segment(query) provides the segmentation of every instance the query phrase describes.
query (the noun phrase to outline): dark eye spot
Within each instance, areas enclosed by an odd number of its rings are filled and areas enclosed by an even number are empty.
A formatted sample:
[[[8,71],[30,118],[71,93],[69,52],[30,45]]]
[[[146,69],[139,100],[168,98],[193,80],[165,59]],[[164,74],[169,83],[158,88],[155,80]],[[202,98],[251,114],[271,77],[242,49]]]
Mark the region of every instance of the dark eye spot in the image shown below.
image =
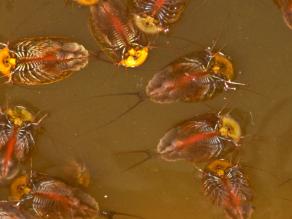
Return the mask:
[[[17,190],[18,192],[22,192],[24,189],[24,185],[19,185],[18,187],[17,185]]]

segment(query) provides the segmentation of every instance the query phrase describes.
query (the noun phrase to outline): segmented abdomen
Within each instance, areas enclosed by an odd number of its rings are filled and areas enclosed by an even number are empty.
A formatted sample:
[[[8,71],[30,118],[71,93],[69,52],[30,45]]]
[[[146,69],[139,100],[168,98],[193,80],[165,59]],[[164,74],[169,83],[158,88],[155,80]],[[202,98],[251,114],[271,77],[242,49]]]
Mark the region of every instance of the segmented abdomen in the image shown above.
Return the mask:
[[[33,148],[34,142],[34,140],[32,132],[32,127],[30,123],[25,123],[20,127],[18,128],[17,135],[13,136],[14,129],[16,128],[7,118],[0,123],[0,150],[4,151],[7,150],[6,145],[11,137],[16,137],[16,141],[14,147],[14,153],[13,157],[15,157],[18,161],[22,161],[26,159],[28,155]]]
[[[27,85],[37,85],[53,83],[62,80],[69,76],[75,71],[79,71],[87,65],[89,53],[82,45],[66,39],[53,37],[41,37],[37,38],[29,38],[9,44],[9,48],[14,56],[16,57],[16,65],[11,76],[11,82],[16,84]]]
[[[18,161],[22,161],[26,159],[28,154],[31,152],[35,144],[33,134],[33,128],[31,123],[24,123],[19,129],[18,131],[16,144],[15,147],[15,156]]]
[[[204,100],[213,97],[216,92],[222,89],[222,86],[218,80],[211,74],[207,71],[207,61],[204,56],[200,57],[201,54],[197,53],[181,57],[164,67],[160,72],[156,73],[153,77],[149,82],[146,88],[146,93],[152,101],[160,103],[169,103],[181,101],[186,102],[190,102]]]
[[[247,180],[243,173],[237,165],[235,165],[226,170],[223,176],[219,176],[211,172],[204,172],[202,178],[203,188],[205,195],[209,197],[214,204],[220,207],[222,207],[229,216],[231,218],[238,219],[236,218],[245,219],[250,218],[253,208],[251,203],[252,197],[252,193]]]
[[[157,147],[157,151],[163,159],[168,160],[179,160],[183,159],[188,160],[195,162],[200,162],[207,161],[211,159],[219,156],[223,150],[224,144],[218,136],[215,129],[215,125],[212,121],[208,121],[203,118],[201,119],[197,117],[197,118],[187,121],[173,128],[166,133],[161,139]],[[194,140],[193,142],[189,141],[187,143],[187,139],[191,139],[192,137]],[[205,115],[202,116],[205,117]]]
[[[75,201],[78,205],[78,200],[76,201],[73,196],[73,193],[70,187],[67,187],[67,185],[59,181],[53,180],[48,180],[42,182],[33,189],[33,201],[32,206],[37,215],[44,216],[48,215],[50,219],[54,217],[59,218],[62,214],[67,215],[72,209],[72,205]]]
[[[118,0],[113,0],[111,1],[103,1],[96,5],[90,7],[91,16],[90,17],[90,24],[91,30],[96,40],[100,45],[102,50],[116,63],[120,62],[126,50],[132,47],[135,48],[136,45],[148,45],[141,33],[134,25],[127,12],[128,12],[126,5],[122,1]]]
[[[4,148],[13,132],[13,124],[11,124],[11,122],[5,117],[7,116],[2,116],[1,122],[0,125],[0,150],[2,150]]]
[[[171,24],[177,21],[180,17],[186,5],[186,0],[134,0],[135,7],[139,14],[147,15],[157,19],[162,26]]]
[[[69,186],[61,181],[53,179],[48,179],[50,180],[45,180],[36,185],[32,192],[33,198],[33,208],[37,215],[42,216],[46,216],[53,219],[74,218],[93,218],[98,215],[99,209],[98,205],[94,198],[78,189]]]

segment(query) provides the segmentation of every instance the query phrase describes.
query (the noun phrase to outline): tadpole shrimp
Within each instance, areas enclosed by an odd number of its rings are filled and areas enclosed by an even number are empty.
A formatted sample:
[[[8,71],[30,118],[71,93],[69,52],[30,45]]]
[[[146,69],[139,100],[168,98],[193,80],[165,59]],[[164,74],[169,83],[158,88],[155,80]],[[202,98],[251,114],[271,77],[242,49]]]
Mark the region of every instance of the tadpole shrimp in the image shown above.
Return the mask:
[[[16,179],[15,180],[14,187],[12,187],[14,194],[18,194],[17,197],[20,198],[20,206],[29,203],[35,214],[40,217],[45,217],[51,219],[91,219],[98,218],[101,216],[111,219],[119,215],[134,218],[141,218],[137,216],[125,213],[108,210],[101,210],[98,203],[91,195],[76,187],[73,187],[59,179],[53,178],[47,175],[34,172],[30,179],[26,174]]]
[[[119,0],[99,0],[97,4],[89,5],[90,15],[90,25],[91,31],[94,37],[99,45],[101,49],[111,60],[115,64],[131,68],[137,67],[143,64],[146,60],[148,56],[149,50],[148,41],[144,34],[135,26],[128,12],[128,7],[123,1]]]
[[[214,51],[214,48],[209,47],[202,51],[191,53],[178,58],[168,64],[155,74],[153,76],[149,81],[144,92],[132,92],[116,93],[101,95],[97,95],[90,98],[96,98],[112,96],[136,96],[138,99],[133,105],[106,123],[102,127],[106,126],[121,118],[144,101],[148,99],[154,103],[163,104],[168,104],[178,102],[201,102],[212,98],[224,91],[233,91],[244,84],[233,81],[235,77],[234,65],[229,57],[220,51]]]
[[[292,0],[274,0],[275,4],[278,6],[281,11],[284,21],[289,29],[292,29]]]
[[[252,191],[250,187],[249,182],[246,176],[238,164],[234,164],[226,160],[222,159],[219,159],[212,161],[206,166],[204,170],[200,170],[203,190],[205,195],[211,199],[212,203],[224,209],[227,219],[250,219],[252,214],[254,210],[252,203],[253,196]]]
[[[7,43],[0,43],[0,72],[7,81],[9,83],[20,85],[39,85],[48,84],[63,80],[68,77],[74,72],[79,71],[85,67],[88,63],[89,53],[86,48],[82,45],[69,39],[58,37],[34,37],[17,40]]]
[[[198,115],[175,126],[166,132],[162,138],[160,139],[155,151],[149,150],[137,150],[121,152],[118,154],[131,153],[142,153],[146,155],[146,158],[126,169],[131,169],[156,156],[160,157],[164,160],[169,161],[185,160],[195,164],[203,162],[207,162],[213,159],[215,159],[235,150],[240,145],[240,141],[242,137],[242,133],[240,125],[237,121],[228,114],[214,113],[208,113],[204,114]]]
[[[186,7],[188,0],[131,0],[133,13],[133,17],[135,24],[139,29],[147,34],[157,34],[161,32],[167,33],[170,29],[170,26],[177,22],[180,19],[183,12]]]
[[[13,167],[17,166],[21,162],[27,160],[34,146],[35,142],[34,138],[35,134],[35,129],[38,128],[41,123],[47,114],[43,115],[42,117],[38,118],[34,115],[25,107],[16,105],[16,106],[4,108],[1,109],[0,120],[0,148],[1,158],[0,181],[4,181],[8,179],[13,178],[17,173]]]

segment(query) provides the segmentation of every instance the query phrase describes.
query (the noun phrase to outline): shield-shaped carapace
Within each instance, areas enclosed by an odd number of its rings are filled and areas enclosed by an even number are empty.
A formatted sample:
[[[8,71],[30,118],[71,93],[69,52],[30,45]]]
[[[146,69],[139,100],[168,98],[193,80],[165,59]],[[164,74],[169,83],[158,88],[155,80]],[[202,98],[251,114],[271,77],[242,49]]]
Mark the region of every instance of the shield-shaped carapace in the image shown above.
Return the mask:
[[[166,132],[157,145],[156,153],[150,150],[140,150],[125,152],[126,153],[143,153],[147,155],[147,157],[141,161],[127,168],[130,169],[146,161],[154,156],[158,156],[167,161],[187,160],[194,163],[207,162],[227,154],[227,153],[232,152],[235,148],[239,146],[242,133],[239,123],[228,114],[223,115],[210,113],[199,115],[194,117],[177,125]]]
[[[115,64],[121,65],[125,67],[136,67],[142,65],[146,60],[148,56],[148,42],[143,33],[139,31],[134,24],[128,12],[127,6],[123,1],[119,0],[100,0],[98,4],[90,6],[90,25],[92,33],[99,45],[102,50],[111,60]]]
[[[43,180],[37,183],[32,189],[30,193],[33,196],[32,201],[32,207],[36,214],[41,217],[54,218],[54,219],[63,218],[96,218],[98,214],[99,210],[99,206],[95,199],[88,194],[76,188],[70,186],[61,181],[53,179],[49,179],[47,180]]]
[[[32,179],[25,175],[15,179],[14,187],[12,187],[14,194],[17,194],[18,198],[24,198],[24,202],[29,201],[30,206],[36,215],[42,218],[55,219],[94,219],[101,218],[98,216],[103,216],[112,219],[116,215],[121,215],[135,218],[139,218],[139,217],[129,214],[107,210],[101,210],[96,200],[91,195],[76,187],[73,187],[58,179],[53,178],[43,174],[33,173]],[[19,188],[16,192],[15,188]]]
[[[179,58],[167,65],[158,72],[153,77],[149,82],[146,88],[146,94],[152,101],[160,103],[170,103],[180,101],[187,102],[191,102],[203,100],[211,98],[217,93],[223,90],[236,89],[230,85],[238,83],[232,82],[235,76],[233,63],[226,55],[221,52],[216,52],[212,49],[208,47],[206,50],[199,52],[194,52]]]
[[[56,37],[34,37],[10,42],[7,44],[0,44],[0,72],[3,76],[3,77],[8,79],[8,82],[19,85],[40,85],[53,83],[64,79],[70,76],[73,72],[78,71],[85,67],[88,63],[89,53],[84,47],[83,45],[68,39]]]
[[[22,106],[15,106],[13,107],[9,107],[5,109],[1,112],[0,119],[0,144],[1,162],[0,177],[4,179],[9,176],[12,167],[17,163],[25,161],[29,156],[32,150],[35,143],[34,138],[34,131],[41,122],[46,116],[46,115],[40,118],[36,118],[28,109]]]
[[[282,13],[283,18],[287,26],[291,29],[292,29],[292,0],[274,0],[274,1],[281,11]]]
[[[218,157],[224,152],[226,152],[237,147],[241,138],[241,128],[237,121],[229,115],[220,115],[212,113],[199,115],[176,126],[171,129],[161,138],[157,147],[157,153],[159,153],[162,158],[168,161],[183,160],[188,160],[196,163],[201,162],[205,162]]]
[[[202,180],[203,190],[206,196],[208,196],[214,204],[224,209],[225,212],[228,219],[250,219],[253,212],[252,199],[252,192],[247,178],[241,169],[238,164],[235,165],[228,161],[223,159],[211,161],[202,172]]]
[[[110,124],[125,115],[132,110],[147,98],[156,103],[165,104],[179,102],[197,102],[206,100],[211,98],[223,91],[236,90],[238,85],[244,85],[233,81],[235,76],[234,67],[232,61],[226,55],[219,51],[215,51],[211,48],[207,48],[207,49],[199,52],[195,52],[178,58],[164,67],[153,76],[148,83],[145,89],[145,92],[129,92],[100,95],[94,97],[119,96],[134,96],[138,97],[137,102],[104,125]]]
[[[135,24],[139,29],[147,34],[157,34],[161,32],[165,33],[169,31],[169,26],[177,22],[180,18],[187,4],[187,0],[132,0],[133,10],[133,17]]]

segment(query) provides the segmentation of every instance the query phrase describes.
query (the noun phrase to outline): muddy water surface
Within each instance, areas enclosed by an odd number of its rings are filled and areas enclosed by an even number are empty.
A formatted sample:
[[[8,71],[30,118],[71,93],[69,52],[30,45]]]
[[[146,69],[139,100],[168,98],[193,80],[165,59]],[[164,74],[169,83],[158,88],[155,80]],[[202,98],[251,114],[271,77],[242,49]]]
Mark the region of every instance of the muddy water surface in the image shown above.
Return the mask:
[[[68,159],[75,157],[84,160],[92,174],[92,183],[88,189],[100,202],[102,207],[135,214],[150,219],[161,219],[224,218],[222,210],[211,205],[208,199],[203,196],[198,175],[191,166],[182,162],[170,163],[160,160],[154,159],[128,172],[122,172],[126,167],[142,158],[137,155],[117,156],[116,152],[132,149],[154,148],[163,134],[175,124],[192,116],[210,110],[206,105],[200,103],[160,105],[146,101],[133,111],[115,123],[101,129],[99,127],[136,101],[135,97],[111,97],[95,99],[91,96],[107,93],[142,90],[155,72],[173,59],[187,52],[209,46],[214,39],[220,35],[217,47],[224,47],[224,52],[232,57],[238,74],[236,80],[249,85],[247,89],[220,95],[207,103],[215,109],[221,109],[226,103],[245,114],[246,142],[243,146],[239,157],[250,179],[255,196],[255,212],[252,218],[259,219],[292,218],[292,181],[281,186],[279,184],[292,176],[292,113],[292,71],[292,31],[285,26],[280,13],[272,1],[256,0],[215,0],[201,1],[191,0],[182,20],[175,26],[170,36],[162,37],[156,48],[151,51],[149,61],[141,68],[126,71],[110,64],[92,59],[87,68],[67,79],[61,82],[47,86],[30,88],[2,85],[0,95],[2,102],[22,103],[50,114],[43,124],[44,129],[38,141],[33,164],[35,168],[44,171],[49,168],[61,165]],[[82,43],[90,50],[95,51],[97,47],[88,29],[88,9],[75,6],[66,6],[62,0],[0,0],[0,11],[1,41],[7,41],[29,36],[61,36],[70,37]],[[196,43],[190,44],[176,37],[186,38]]]

